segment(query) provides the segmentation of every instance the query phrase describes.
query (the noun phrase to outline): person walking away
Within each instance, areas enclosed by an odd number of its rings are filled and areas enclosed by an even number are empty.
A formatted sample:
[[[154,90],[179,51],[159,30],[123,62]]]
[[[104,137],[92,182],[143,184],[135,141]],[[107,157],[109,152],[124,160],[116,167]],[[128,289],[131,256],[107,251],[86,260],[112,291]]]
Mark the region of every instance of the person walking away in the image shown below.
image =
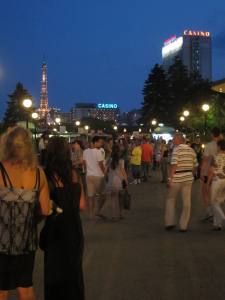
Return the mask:
[[[86,177],[87,189],[89,209],[89,215],[90,219],[99,218],[105,219],[101,212],[105,199],[105,175],[106,169],[104,163],[104,158],[100,149],[102,146],[102,139],[98,136],[94,136],[92,142],[93,148],[89,148],[83,151],[83,156],[84,164],[86,171]],[[100,195],[99,196],[101,200],[101,202],[98,206],[96,199],[96,195]]]
[[[118,146],[120,147],[121,159],[125,160],[124,161],[124,168],[126,172],[127,173],[129,169],[129,163],[130,159],[129,154],[129,146],[126,140],[124,139],[123,139],[121,144]]]
[[[141,146],[142,152],[141,162],[143,174],[143,180],[146,181],[148,180],[150,164],[152,163],[153,153],[153,149],[150,143],[149,144],[146,137],[143,137],[143,142]]]
[[[197,171],[195,177],[195,179],[199,179],[200,177],[200,173],[202,157],[203,153],[202,149],[201,140],[199,136],[197,136],[195,141],[191,146],[195,152],[197,157],[198,165]]]
[[[17,126],[9,129],[1,138],[0,143],[0,233],[1,237],[0,242],[0,299],[3,300],[7,299],[9,290],[17,289],[19,299],[24,300],[35,300],[33,288],[33,272],[35,255],[38,245],[37,218],[39,213],[46,216],[50,213],[51,208],[47,181],[43,170],[37,166],[37,156],[33,148],[32,140],[30,134],[26,129]]]
[[[211,202],[213,214],[213,223],[214,227],[213,230],[221,230],[223,226],[224,220],[225,222],[225,215],[223,209],[221,208],[221,204],[224,203],[225,199],[225,141],[224,139],[217,142],[218,151],[214,158],[213,158],[211,162],[211,166],[209,170],[207,184],[208,189],[210,189],[210,184],[211,186]]]
[[[82,184],[82,188],[84,195],[85,199],[87,195],[87,190],[85,176],[84,170],[83,155],[83,145],[82,141],[78,140],[74,142],[73,142],[71,146],[71,157],[73,169],[76,171],[78,177],[78,181]]]
[[[212,129],[212,138],[211,142],[207,143],[205,147],[202,160],[200,177],[201,185],[201,190],[204,206],[205,204],[206,213],[205,217],[201,220],[204,222],[210,221],[213,219],[213,215],[212,208],[210,200],[210,191],[207,186],[208,176],[209,171],[211,162],[214,156],[216,155],[217,151],[217,143],[221,138],[221,133],[219,128],[216,127]]]
[[[187,229],[190,217],[191,201],[191,195],[193,179],[193,175],[197,166],[197,161],[195,152],[192,148],[185,144],[185,139],[181,133],[176,133],[173,138],[173,142],[176,147],[173,152],[171,161],[170,176],[168,179],[168,185],[169,189],[168,194],[166,201],[165,212],[165,229],[169,230],[174,228],[176,224],[175,215],[176,200],[179,192],[181,192],[183,205],[182,208],[182,212],[179,221],[179,225],[180,231],[185,232],[187,231]]]
[[[84,300],[84,287],[82,266],[84,242],[83,241],[83,233],[81,221],[79,213],[80,209],[81,185],[77,182],[75,172],[72,167],[69,145],[65,139],[61,137],[54,137],[49,140],[47,151],[46,168],[45,170],[49,184],[51,198],[56,206],[63,212],[55,216],[49,216],[46,221],[45,225],[47,230],[51,227],[51,234],[47,235],[44,245],[44,288],[45,300],[69,300],[73,299]]]
[[[124,168],[124,160],[119,157],[121,157],[120,153],[120,149],[118,145],[114,145],[112,149],[112,153],[109,162],[108,170],[107,175],[108,173],[108,179],[106,187],[106,191],[108,196],[110,197],[112,206],[112,219],[113,221],[117,221],[123,218],[122,211],[122,205],[119,200],[119,198],[120,194],[123,189],[123,180],[127,186],[128,182],[127,177],[127,175]]]
[[[167,145],[165,140],[162,140],[161,155],[161,167],[162,181],[160,182],[165,183],[167,183],[168,177],[168,151],[169,153],[168,149],[168,145]]]
[[[141,168],[141,162],[142,150],[140,144],[140,140],[136,140],[135,142],[135,146],[132,151],[131,156],[131,166],[132,174],[134,181],[133,183],[136,184],[140,184],[141,182],[140,176]]]

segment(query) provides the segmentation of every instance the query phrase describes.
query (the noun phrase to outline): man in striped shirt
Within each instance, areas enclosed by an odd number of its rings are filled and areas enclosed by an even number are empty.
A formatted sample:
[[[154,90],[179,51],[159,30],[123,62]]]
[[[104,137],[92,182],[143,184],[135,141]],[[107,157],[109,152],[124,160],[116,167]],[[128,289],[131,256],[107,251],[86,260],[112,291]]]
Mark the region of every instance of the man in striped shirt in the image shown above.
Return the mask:
[[[192,185],[194,177],[195,172],[198,164],[197,163],[196,155],[193,149],[189,146],[185,144],[185,139],[181,133],[176,133],[173,139],[173,143],[175,147],[172,154],[170,170],[170,176],[168,179],[168,185],[169,189],[168,196],[166,200],[165,217],[165,229],[169,230],[174,228],[176,223],[175,219],[175,215],[176,199],[179,192],[181,192],[183,204],[182,212],[180,217],[179,224],[180,231],[186,232],[190,217],[191,201],[191,197]]]

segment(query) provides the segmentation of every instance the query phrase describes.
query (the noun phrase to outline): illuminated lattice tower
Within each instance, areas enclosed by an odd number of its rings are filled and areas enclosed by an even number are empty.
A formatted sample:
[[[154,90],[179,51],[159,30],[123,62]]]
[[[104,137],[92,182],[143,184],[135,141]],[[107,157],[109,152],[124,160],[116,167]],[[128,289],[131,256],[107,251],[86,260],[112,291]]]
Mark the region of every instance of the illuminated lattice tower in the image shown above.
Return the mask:
[[[47,82],[47,68],[46,63],[43,63],[41,69],[41,92],[40,105],[39,112],[41,117],[46,117],[49,111],[48,102]]]

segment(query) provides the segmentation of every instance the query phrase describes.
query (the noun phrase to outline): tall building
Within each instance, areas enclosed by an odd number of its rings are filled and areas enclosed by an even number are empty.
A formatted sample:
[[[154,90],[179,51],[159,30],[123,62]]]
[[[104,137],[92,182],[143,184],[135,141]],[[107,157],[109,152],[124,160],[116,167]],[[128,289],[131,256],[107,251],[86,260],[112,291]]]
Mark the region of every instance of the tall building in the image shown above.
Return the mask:
[[[163,66],[166,71],[174,62],[175,57],[179,57],[183,63],[187,67],[189,72],[197,72],[203,77],[201,78],[212,80],[212,59],[211,40],[211,36],[210,32],[200,31],[184,30],[183,34],[180,38],[175,35],[165,41],[162,50],[162,54]]]
[[[72,119],[75,120],[82,120],[84,118],[96,118],[96,104],[92,103],[76,103],[74,107],[71,109],[72,115]]]
[[[47,115],[49,111],[48,102],[47,82],[47,66],[45,62],[43,62],[41,69],[41,93],[40,104],[39,111],[38,109],[41,118],[45,118]]]
[[[72,113],[72,120],[81,120],[84,118],[88,118],[99,119],[105,121],[110,121],[117,120],[119,112],[119,109],[117,104],[102,103],[95,104],[97,103],[76,103],[75,107],[73,107],[71,111]]]

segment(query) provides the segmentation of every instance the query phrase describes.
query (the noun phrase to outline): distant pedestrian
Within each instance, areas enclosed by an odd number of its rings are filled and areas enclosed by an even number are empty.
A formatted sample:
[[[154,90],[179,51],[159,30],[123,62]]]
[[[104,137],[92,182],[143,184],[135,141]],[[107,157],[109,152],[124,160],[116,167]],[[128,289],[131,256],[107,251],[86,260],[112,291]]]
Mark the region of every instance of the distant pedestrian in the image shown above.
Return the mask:
[[[105,174],[106,170],[105,163],[105,159],[101,150],[102,144],[103,142],[101,137],[95,136],[92,140],[92,148],[87,148],[83,153],[83,157],[86,173],[87,193],[88,197],[89,215],[90,219],[99,218],[105,219],[101,212],[105,201]],[[100,197],[99,202],[97,202],[97,195]]]
[[[46,158],[46,150],[48,142],[48,135],[47,133],[43,133],[41,137],[38,144],[38,148],[40,157],[40,164],[41,166],[45,166]]]
[[[167,145],[165,140],[162,140],[161,153],[161,167],[162,181],[160,182],[165,183],[167,183],[168,177],[168,153],[169,155],[168,145]]]
[[[141,162],[143,175],[143,180],[146,181],[148,180],[149,174],[150,164],[152,163],[153,155],[153,150],[152,145],[148,142],[146,137],[143,137],[143,142],[141,146],[142,152]]]
[[[179,222],[180,231],[185,232],[187,229],[190,217],[191,201],[191,195],[193,179],[193,175],[197,166],[197,161],[195,152],[192,148],[185,144],[185,140],[181,133],[176,133],[173,138],[173,142],[176,147],[173,152],[171,161],[170,174],[168,184],[169,188],[168,195],[166,200],[165,215],[165,229],[169,230],[174,228],[176,224],[175,212],[176,204],[177,197],[179,192],[181,192],[183,204],[182,211]]]
[[[123,189],[123,184],[127,185],[128,184],[127,175],[124,168],[124,161],[121,157],[120,153],[120,149],[118,145],[114,145],[112,149],[112,153],[109,162],[107,175],[108,179],[106,187],[107,195],[110,197],[112,206],[112,218],[115,222],[116,221],[123,218],[122,211],[122,206],[119,200],[119,197],[120,193]]]
[[[204,150],[202,160],[200,177],[201,181],[201,189],[203,201],[204,205],[205,205],[206,213],[203,219],[201,220],[204,222],[212,220],[213,216],[212,205],[211,207],[210,196],[210,189],[208,189],[208,184],[207,186],[208,179],[208,175],[210,167],[211,162],[214,156],[216,155],[217,151],[217,142],[222,139],[221,134],[221,133],[219,128],[216,127],[212,129],[212,138],[211,142],[207,143]]]
[[[200,177],[201,164],[202,160],[203,150],[201,142],[201,138],[198,136],[197,136],[195,141],[194,142],[191,146],[193,149],[195,151],[198,163],[198,166],[197,171],[195,177],[195,179],[199,179]]]
[[[141,144],[140,140],[136,140],[135,142],[135,146],[132,151],[131,156],[131,165],[132,175],[134,180],[133,183],[136,184],[140,184],[141,182],[140,176],[141,174],[141,161],[142,153]]]

